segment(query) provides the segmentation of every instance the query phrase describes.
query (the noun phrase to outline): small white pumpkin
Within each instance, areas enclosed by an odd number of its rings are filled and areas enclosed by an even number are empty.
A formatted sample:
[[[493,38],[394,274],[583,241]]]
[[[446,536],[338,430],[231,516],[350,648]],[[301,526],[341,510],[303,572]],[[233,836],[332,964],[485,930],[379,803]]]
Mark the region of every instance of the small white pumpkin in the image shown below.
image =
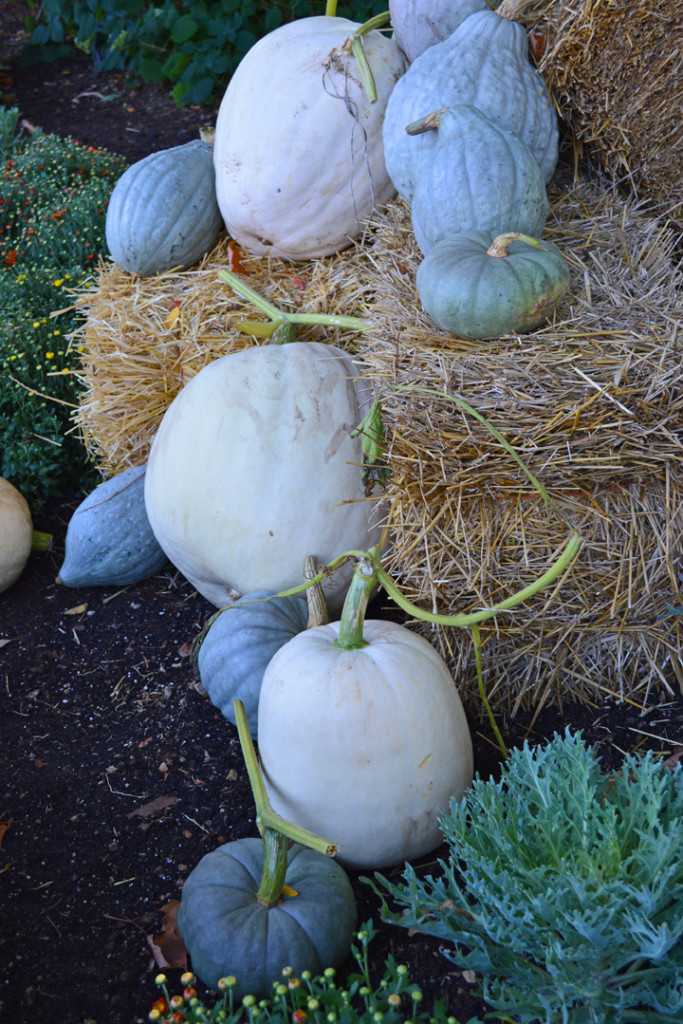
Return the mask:
[[[32,518],[28,503],[16,487],[4,478],[0,476],[0,592],[7,590],[21,575],[31,553],[33,532]]]
[[[253,254],[269,253],[292,260],[322,257],[340,251],[358,237],[374,206],[387,201],[396,194],[385,168],[381,126],[388,97],[407,65],[399,45],[375,30],[363,37],[363,46],[377,86],[377,100],[371,103],[362,83],[356,60],[345,44],[360,26],[342,17],[314,16],[291,21],[260,39],[240,62],[227,87],[217,118],[214,148],[217,200],[229,233]]]
[[[295,636],[276,652],[265,671],[260,694],[258,716],[259,753],[266,787],[273,810],[297,825],[336,837],[339,862],[355,870],[385,867],[425,855],[440,844],[439,813],[448,809],[452,798],[460,799],[471,782],[473,769],[471,736],[453,678],[442,658],[426,639],[392,621],[363,621],[364,610],[375,579],[369,559],[359,560],[340,621],[309,629]]]
[[[150,524],[166,556],[209,601],[222,608],[246,593],[261,590],[278,592],[301,583],[304,560],[312,554],[322,566],[342,551],[374,544],[380,535],[372,520],[377,503],[366,499],[362,471],[362,441],[350,436],[369,408],[370,397],[350,358],[333,346],[310,342],[258,346],[230,354],[206,365],[185,387],[168,407],[152,445],[145,480],[145,501]],[[329,578],[324,590],[331,608],[339,607],[350,572],[341,571]]]

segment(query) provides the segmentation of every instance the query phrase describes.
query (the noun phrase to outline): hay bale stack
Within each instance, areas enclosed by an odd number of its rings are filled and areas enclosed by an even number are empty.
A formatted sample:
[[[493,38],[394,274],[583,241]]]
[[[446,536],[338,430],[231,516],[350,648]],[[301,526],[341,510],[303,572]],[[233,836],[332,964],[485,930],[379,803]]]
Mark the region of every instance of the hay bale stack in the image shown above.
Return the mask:
[[[538,63],[563,118],[568,122],[572,136],[581,149],[601,165],[613,181],[626,181],[638,195],[653,200],[662,211],[683,224],[683,193],[681,112],[683,108],[683,23],[679,0],[503,0],[498,12],[521,22],[540,35],[542,52]]]
[[[574,528],[585,540],[579,557],[560,583],[482,627],[484,679],[494,707],[509,712],[570,696],[599,700],[607,693],[646,703],[663,691],[674,694],[683,683],[681,619],[669,610],[683,604],[678,573],[683,571],[683,399],[681,271],[673,259],[675,233],[631,201],[584,184],[555,191],[546,235],[562,249],[572,266],[572,286],[551,321],[531,334],[483,343],[460,339],[437,329],[419,307],[414,278],[419,259],[406,204],[393,202],[373,219],[365,242],[334,258],[296,265],[250,257],[244,268],[250,284],[281,307],[371,317],[373,330],[363,336],[306,329],[359,355],[365,375],[382,401],[389,464],[388,521],[394,542],[385,564],[409,598],[426,609],[455,614],[494,604],[531,582],[551,565]],[[163,411],[183,382],[207,360],[253,340],[234,330],[234,318],[244,316],[244,307],[215,276],[229,256],[223,244],[198,269],[137,282],[113,267],[103,268],[98,289],[79,300],[89,316],[76,342],[84,346],[85,395],[78,419],[89,446],[107,471],[143,461]],[[463,696],[476,698],[472,637],[467,632],[439,626],[416,625],[440,649],[459,678]],[[547,490],[545,501],[486,425],[453,402],[452,395],[462,397],[504,437]],[[172,310],[185,311],[182,323]]]

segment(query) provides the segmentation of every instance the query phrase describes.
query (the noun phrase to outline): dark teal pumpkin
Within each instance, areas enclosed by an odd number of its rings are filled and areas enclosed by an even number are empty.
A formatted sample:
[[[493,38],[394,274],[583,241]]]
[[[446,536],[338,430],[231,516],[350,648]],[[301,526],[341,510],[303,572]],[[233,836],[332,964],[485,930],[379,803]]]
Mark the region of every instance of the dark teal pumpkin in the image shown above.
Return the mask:
[[[472,231],[461,235],[442,239],[432,247],[417,271],[417,286],[422,306],[437,325],[457,335],[473,339],[488,339],[511,333],[523,333],[539,325],[553,312],[568,288],[570,279],[569,268],[560,251],[551,242],[507,236],[494,240],[490,232]]]
[[[306,598],[297,596],[276,598],[269,591],[259,591],[242,596],[235,604],[220,611],[212,620],[204,636],[200,638],[196,659],[200,680],[211,701],[231,723],[235,723],[233,700],[240,699],[244,704],[251,735],[256,737],[259,695],[264,672],[271,658],[279,648],[307,627],[309,613]],[[259,600],[270,596],[268,601]]]
[[[183,887],[177,922],[194,971],[207,986],[216,989],[220,977],[235,976],[238,984],[234,991],[238,1000],[249,993],[259,999],[271,994],[272,984],[280,979],[283,967],[292,967],[297,977],[306,969],[317,975],[328,967],[339,967],[348,954],[357,922],[357,912],[352,886],[342,867],[328,856],[295,843],[287,852],[286,887],[297,892],[295,896],[284,894],[277,904],[267,908],[255,898],[261,882],[265,844],[259,838],[245,838],[224,845],[205,855],[188,877]]]
[[[429,160],[423,164],[418,175],[412,202],[412,223],[415,236],[422,252],[426,253],[441,238],[475,230],[490,231],[495,234],[514,231],[534,236],[540,235],[548,215],[549,207],[543,174],[536,158],[525,143],[469,104],[461,104],[451,108],[443,108],[422,119],[409,129],[420,134],[425,130],[435,134],[437,142]]]
[[[128,469],[106,480],[92,491],[74,511],[67,527],[64,559],[56,581],[70,587],[103,586],[123,586],[141,581],[161,570],[167,563],[167,557],[157,541],[148,520],[144,498],[145,465]]]

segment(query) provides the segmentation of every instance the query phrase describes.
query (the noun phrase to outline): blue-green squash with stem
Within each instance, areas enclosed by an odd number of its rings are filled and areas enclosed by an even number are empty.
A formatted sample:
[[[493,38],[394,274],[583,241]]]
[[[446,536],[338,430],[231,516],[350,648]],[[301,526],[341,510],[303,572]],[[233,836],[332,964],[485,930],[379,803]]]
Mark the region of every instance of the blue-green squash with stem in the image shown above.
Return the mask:
[[[539,163],[529,148],[520,138],[503,128],[470,104],[459,104],[453,107],[439,108],[407,127],[410,135],[433,133],[438,138],[431,159],[423,164],[417,178],[411,209],[413,230],[421,251],[426,254],[434,243],[444,237],[478,229],[495,233],[516,231],[535,236],[543,230],[549,211],[545,182]]]
[[[485,340],[512,333],[523,333],[534,329],[550,316],[568,290],[570,279],[569,266],[557,247],[550,242],[515,232],[504,233],[494,238],[490,232],[472,231],[440,240],[431,248],[418,268],[416,280],[420,300],[424,309],[440,328],[470,339]]]
[[[221,978],[233,975],[237,983],[233,993],[238,1000],[248,994],[258,999],[269,995],[284,967],[291,967],[296,977],[306,970],[318,975],[327,967],[339,967],[349,953],[357,921],[357,909],[353,888],[343,868],[333,858],[337,845],[280,818],[270,807],[251,742],[243,705],[236,700],[235,715],[256,806],[256,820],[262,837],[247,837],[224,844],[203,857],[184,882],[177,918],[178,927],[191,961],[192,969],[208,987],[216,989]],[[289,754],[295,760],[296,750]]]
[[[402,198],[411,201],[421,164],[430,158],[436,143],[433,133],[412,137],[406,134],[406,126],[437,108],[468,102],[509,132],[518,136],[528,145],[540,164],[546,183],[551,179],[557,162],[559,134],[557,116],[543,79],[528,57],[528,37],[522,25],[488,9],[470,14],[447,39],[430,47],[415,60],[396,84],[388,100],[383,125],[384,156],[388,173]]]

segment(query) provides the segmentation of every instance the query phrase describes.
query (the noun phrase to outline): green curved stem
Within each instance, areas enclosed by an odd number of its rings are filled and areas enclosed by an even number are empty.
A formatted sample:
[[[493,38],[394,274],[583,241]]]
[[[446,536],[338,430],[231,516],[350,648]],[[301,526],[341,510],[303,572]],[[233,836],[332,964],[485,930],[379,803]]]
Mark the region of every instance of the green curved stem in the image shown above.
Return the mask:
[[[554,503],[543,485],[529,469],[510,443],[484,416],[463,399],[458,396],[442,390],[416,385],[397,385],[392,389],[400,392],[421,393],[443,398],[451,401],[484,425],[520,467],[539,494],[548,504],[554,507]]]
[[[326,0],[325,16],[332,17],[336,17],[337,5],[337,0]]]
[[[377,547],[370,553],[374,566],[378,582],[397,605],[412,616],[421,620],[445,626],[468,628],[493,617],[503,611],[510,610],[532,597],[555,580],[566,570],[577,555],[581,546],[581,536],[575,532],[568,540],[562,553],[551,567],[533,582],[498,604],[472,613],[464,613],[456,615],[448,615],[427,612],[407,600],[391,578],[382,567]]]
[[[281,897],[286,874],[288,839],[327,855],[332,856],[339,850],[337,845],[283,818],[271,808],[249,730],[243,701],[235,700],[233,705],[240,742],[256,807],[256,821],[265,845],[262,877],[256,899],[266,906],[274,906]]]
[[[471,626],[471,632],[474,645],[476,675],[479,692],[482,702],[486,710],[489,721],[504,758],[508,757],[508,749],[501,734],[491,708],[489,700],[484,686],[481,659],[481,638],[478,625],[475,624]]]
[[[281,310],[250,286],[238,275],[221,268],[218,272],[219,278],[232,287],[235,292],[265,314],[272,322],[279,322],[286,321],[292,324],[311,324],[338,327],[359,331],[369,330],[369,323],[361,318],[331,314],[297,313],[289,313]]]
[[[363,636],[363,629],[367,605],[373,589],[377,581],[376,571],[371,557],[365,556],[358,560],[354,572],[346,597],[341,616],[339,634],[333,645],[338,649],[347,650],[359,650],[368,645]]]

